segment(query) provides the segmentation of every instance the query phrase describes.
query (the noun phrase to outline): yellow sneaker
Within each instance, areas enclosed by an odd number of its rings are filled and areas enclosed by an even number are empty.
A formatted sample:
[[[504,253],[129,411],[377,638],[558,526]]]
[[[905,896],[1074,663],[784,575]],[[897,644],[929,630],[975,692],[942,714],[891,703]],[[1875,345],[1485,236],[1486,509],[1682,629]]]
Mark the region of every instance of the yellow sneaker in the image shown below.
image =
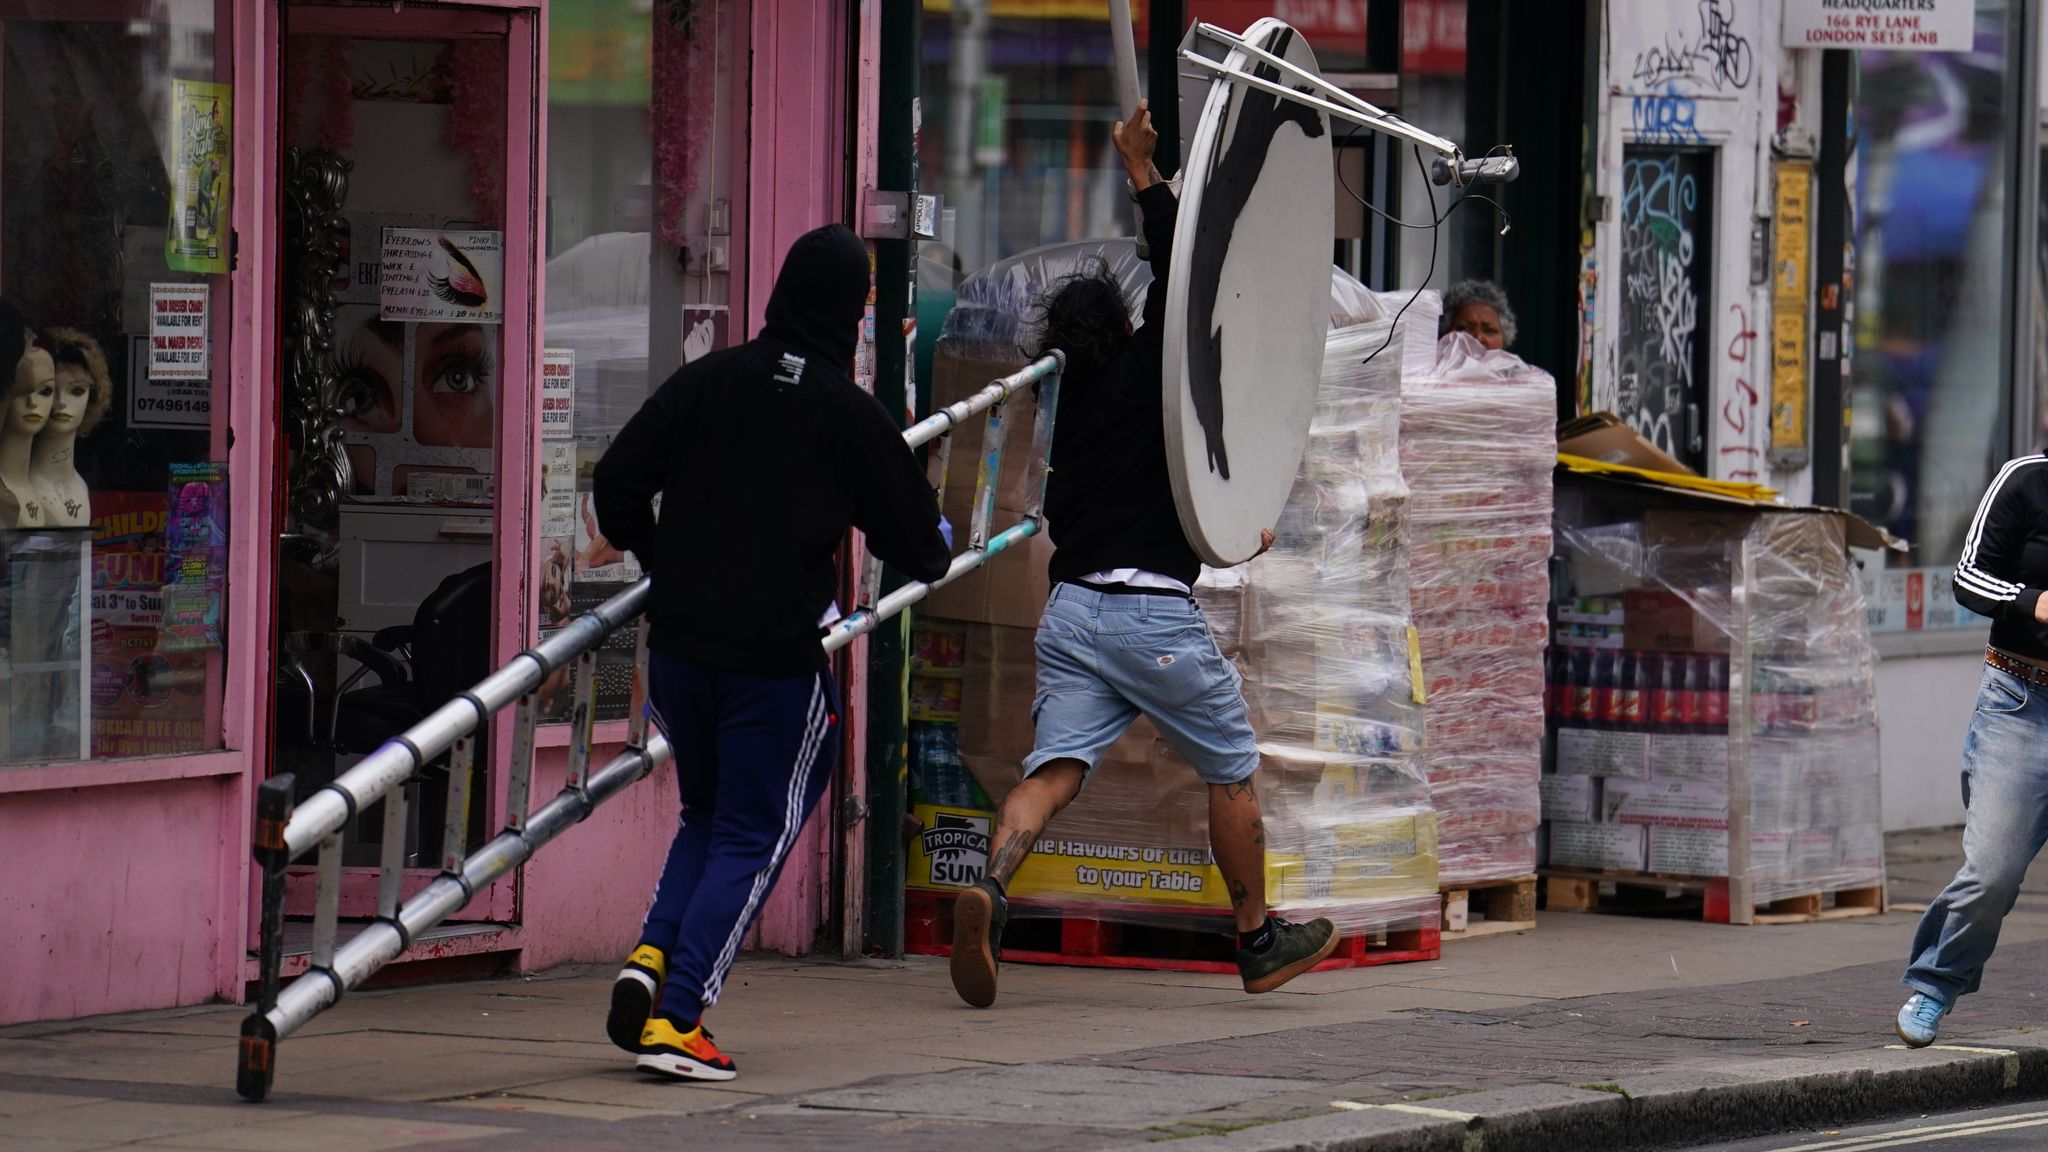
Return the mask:
[[[700,1023],[687,1032],[679,1031],[668,1019],[657,1017],[648,1022],[639,1039],[640,1054],[636,1062],[638,1068],[679,1079],[699,1081],[730,1081],[736,1078],[736,1066],[720,1052]]]
[[[628,1052],[641,1052],[641,1035],[652,1017],[666,973],[666,957],[660,950],[648,945],[641,945],[635,949],[614,983],[606,1028],[608,1036],[614,1044]]]

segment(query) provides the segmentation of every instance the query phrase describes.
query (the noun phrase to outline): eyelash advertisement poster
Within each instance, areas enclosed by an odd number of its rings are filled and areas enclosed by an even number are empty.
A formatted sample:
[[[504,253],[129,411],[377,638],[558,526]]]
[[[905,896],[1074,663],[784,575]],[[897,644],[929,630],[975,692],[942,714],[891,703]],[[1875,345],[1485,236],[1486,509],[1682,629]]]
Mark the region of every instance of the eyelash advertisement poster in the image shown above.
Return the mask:
[[[382,317],[389,320],[463,322],[494,324],[502,323],[503,233],[495,231],[453,231],[386,227],[381,230],[379,301]]]
[[[352,414],[344,423],[345,442],[354,474],[353,496],[375,500],[403,499],[473,503],[490,503],[497,383],[497,329],[476,324],[435,322],[408,323],[382,319],[375,304],[350,304],[336,311],[333,364],[341,398]]]

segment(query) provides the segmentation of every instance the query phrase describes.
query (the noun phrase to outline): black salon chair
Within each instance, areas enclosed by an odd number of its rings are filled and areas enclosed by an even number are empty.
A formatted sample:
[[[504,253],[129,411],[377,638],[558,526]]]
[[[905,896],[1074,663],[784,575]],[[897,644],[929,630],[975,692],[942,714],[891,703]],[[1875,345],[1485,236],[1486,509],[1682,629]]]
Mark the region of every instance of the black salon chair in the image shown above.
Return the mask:
[[[446,578],[417,609],[414,624],[384,629],[369,644],[383,661],[358,660],[359,668],[343,686],[334,704],[330,731],[333,747],[340,753],[368,754],[483,678],[490,670],[492,566],[487,562]],[[354,686],[365,676],[374,676],[377,683],[362,687]]]

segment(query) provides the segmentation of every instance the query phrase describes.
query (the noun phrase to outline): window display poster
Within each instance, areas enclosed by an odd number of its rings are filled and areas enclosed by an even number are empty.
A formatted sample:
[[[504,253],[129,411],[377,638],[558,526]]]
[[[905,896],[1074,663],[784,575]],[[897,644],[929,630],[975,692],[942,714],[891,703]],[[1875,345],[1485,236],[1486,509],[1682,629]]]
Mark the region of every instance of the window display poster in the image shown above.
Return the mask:
[[[150,287],[150,316],[148,379],[152,385],[162,382],[206,382],[208,378],[208,322],[209,288],[205,283],[152,283]],[[143,411],[174,414],[185,410],[183,403],[166,408],[143,403],[140,397],[133,403]],[[198,396],[204,406],[204,391]],[[180,391],[166,388],[165,393]]]
[[[576,522],[578,506],[577,485],[577,451],[574,442],[545,442],[543,448],[541,536],[545,538],[573,538],[576,534]]]
[[[170,651],[192,651],[219,647],[222,641],[221,616],[225,585],[228,501],[227,464],[218,462],[171,464],[163,610],[164,647]]]
[[[451,231],[385,228],[382,234],[379,285],[380,314],[385,320],[461,322],[496,324],[502,322],[503,258],[503,233],[495,231]]]
[[[204,381],[182,382],[151,381],[149,377],[151,336],[144,334],[128,336],[127,407],[130,428],[151,428],[185,430],[210,427],[210,383]]]
[[[575,351],[567,348],[546,348],[543,352],[540,417],[543,440],[568,440],[574,438],[575,370]]]
[[[172,81],[173,140],[169,166],[173,184],[165,255],[168,266],[175,271],[212,275],[229,272],[228,214],[232,139],[232,85],[176,79]]]
[[[94,493],[90,643],[91,755],[96,758],[170,755],[204,749],[208,742],[205,722],[206,658],[204,652],[173,652],[163,649],[161,633],[168,496],[165,492],[114,492]]]
[[[576,553],[573,579],[577,585],[603,583],[624,586],[638,581],[643,573],[633,556],[613,546],[598,529],[592,492],[585,490],[577,494],[578,517],[575,526]]]

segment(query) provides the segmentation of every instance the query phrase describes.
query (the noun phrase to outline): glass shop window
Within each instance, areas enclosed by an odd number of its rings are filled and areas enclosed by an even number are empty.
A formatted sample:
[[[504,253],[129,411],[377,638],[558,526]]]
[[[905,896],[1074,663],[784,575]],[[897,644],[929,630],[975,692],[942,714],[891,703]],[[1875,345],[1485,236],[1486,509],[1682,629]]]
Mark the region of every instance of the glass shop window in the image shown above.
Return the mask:
[[[220,748],[227,534],[226,425],[232,239],[229,206],[234,185],[227,4],[203,0],[99,3],[82,19],[72,4],[18,0],[0,4],[0,355],[9,391],[0,412],[0,765],[190,753]]]

